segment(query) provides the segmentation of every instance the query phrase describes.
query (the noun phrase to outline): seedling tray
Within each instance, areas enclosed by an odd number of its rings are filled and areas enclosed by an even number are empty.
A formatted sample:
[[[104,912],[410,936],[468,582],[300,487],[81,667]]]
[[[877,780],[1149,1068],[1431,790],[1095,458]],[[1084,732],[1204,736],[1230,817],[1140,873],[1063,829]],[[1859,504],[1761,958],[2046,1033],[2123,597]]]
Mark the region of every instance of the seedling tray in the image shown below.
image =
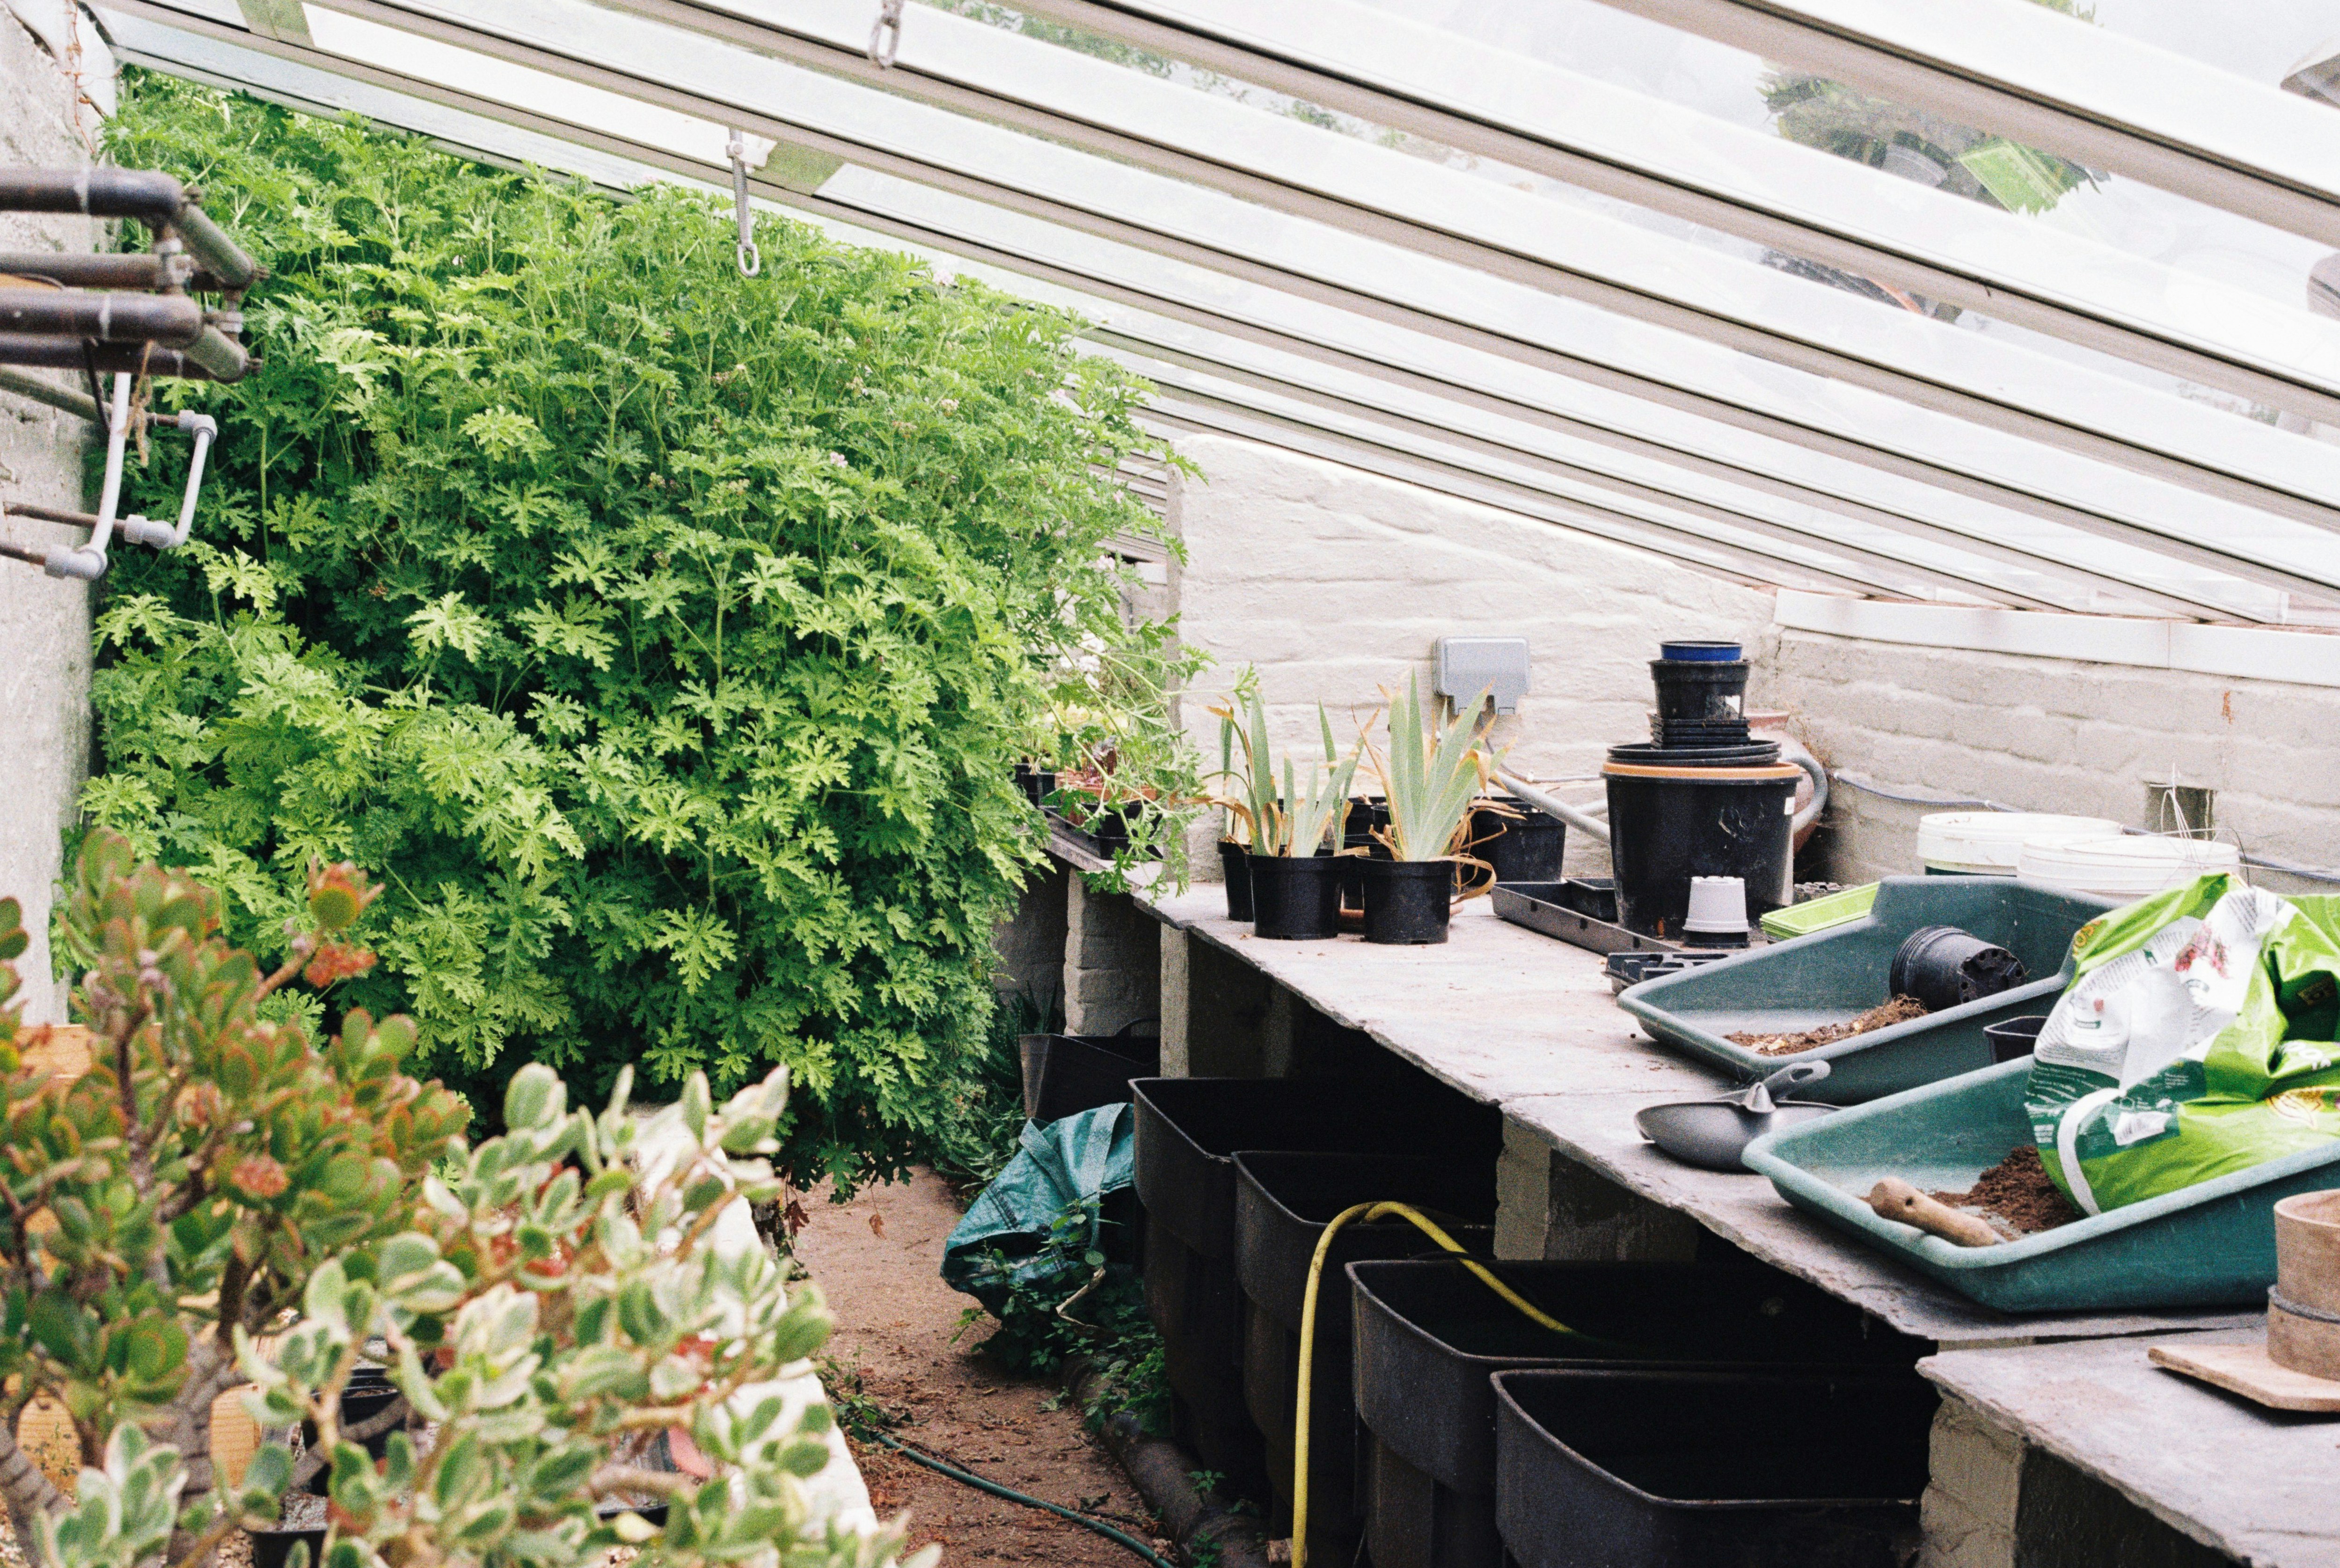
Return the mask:
[[[1801,1097],[1839,1105],[1859,1104],[1990,1066],[1995,1060],[1984,1027],[2011,1017],[2046,1012],[2068,981],[2070,940],[2080,928],[2116,905],[2112,900],[2013,878],[1954,877],[1887,878],[1867,917],[1626,989],[1618,1001],[1655,1038],[1720,1065],[1742,1080],[1752,1080],[1795,1060],[1828,1060],[1831,1076],[1800,1091]],[[2036,978],[1995,996],[1793,1055],[1765,1056],[1724,1037],[1734,1033],[1790,1034],[1844,1022],[1888,1000],[1888,974],[1896,950],[1913,931],[1929,924],[1955,927],[2011,949]]]
[[[1754,1142],[1743,1156],[1748,1167],[1767,1176],[1791,1205],[1905,1261],[1974,1301],[2008,1312],[2262,1305],[2276,1275],[2271,1208],[2279,1198],[2340,1184],[2340,1141],[2017,1240],[1986,1247],[1962,1247],[1874,1214],[1863,1199],[1882,1176],[1899,1176],[1923,1191],[1961,1191],[2034,1134],[2023,1100],[2030,1066],[2028,1057],[1885,1098]]]
[[[1621,951],[1671,952],[1681,949],[1682,944],[1636,933],[1615,922],[1616,905],[1613,880],[1607,878],[1572,878],[1556,882],[1497,883],[1491,896],[1494,912],[1500,918],[1585,949],[1604,954]]]

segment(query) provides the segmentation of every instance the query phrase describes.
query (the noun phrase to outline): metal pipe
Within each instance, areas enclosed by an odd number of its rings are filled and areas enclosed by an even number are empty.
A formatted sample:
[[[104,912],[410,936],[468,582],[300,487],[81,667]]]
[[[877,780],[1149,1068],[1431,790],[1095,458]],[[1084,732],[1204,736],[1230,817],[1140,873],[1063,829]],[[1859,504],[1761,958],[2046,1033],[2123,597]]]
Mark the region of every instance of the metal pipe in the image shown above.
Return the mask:
[[[243,345],[215,325],[207,324],[186,351],[187,359],[205,371],[211,379],[222,382],[232,382],[241,380],[249,371],[251,361],[249,353]]]
[[[178,180],[159,172],[97,166],[66,170],[0,170],[0,211],[65,213],[108,218],[134,218],[156,233],[176,233],[197,260],[232,291],[244,290],[266,274],[263,268],[238,246],[189,196]]]
[[[199,303],[183,295],[0,287],[0,332],[31,333],[103,342],[154,342],[174,349],[192,346],[204,331],[204,311]]]
[[[0,276],[45,281],[64,287],[150,291],[186,286],[193,279],[193,266],[183,254],[171,256],[150,252],[125,253],[32,252],[0,252]]]
[[[108,566],[108,551],[120,497],[125,445],[131,422],[130,398],[134,378],[126,372],[114,375],[106,463],[99,509],[90,541],[78,549],[53,548],[47,552],[43,570],[51,577],[94,581],[103,576]]]
[[[173,227],[195,258],[229,293],[241,293],[268,275],[267,269],[241,249],[200,206],[189,203],[180,213]]]
[[[81,340],[31,333],[0,333],[0,364],[31,365],[66,370],[206,381],[215,379],[186,352],[144,343],[89,344]]]
[[[1509,792],[1529,805],[1564,822],[1579,831],[1606,845],[1610,842],[1610,829],[1607,823],[1561,799],[1503,770],[1498,769],[1495,774],[1496,780]]]
[[[25,374],[5,365],[0,365],[0,389],[77,416],[93,422],[100,422],[101,415],[96,402],[84,393],[56,386],[40,378]]]
[[[178,428],[193,434],[194,442],[183,496],[175,528],[135,514],[123,521],[122,530],[124,539],[159,550],[176,550],[188,540],[208,453],[218,433],[218,425],[212,417],[192,410],[181,410],[174,420]]]
[[[41,504],[12,501],[6,503],[7,515],[55,522],[93,531],[98,521],[94,515],[73,510],[49,507]]]

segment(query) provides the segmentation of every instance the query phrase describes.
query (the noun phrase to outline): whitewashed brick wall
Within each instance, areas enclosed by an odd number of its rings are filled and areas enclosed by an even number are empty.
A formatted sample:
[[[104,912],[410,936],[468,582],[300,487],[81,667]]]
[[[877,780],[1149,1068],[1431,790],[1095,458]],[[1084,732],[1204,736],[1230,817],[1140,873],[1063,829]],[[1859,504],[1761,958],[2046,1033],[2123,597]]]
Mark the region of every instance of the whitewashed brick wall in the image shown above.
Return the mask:
[[[2340,866],[2340,689],[2050,659],[1915,647],[1791,630],[1776,632],[1758,671],[1754,700],[1797,713],[1796,730],[1828,764],[1862,773],[1899,793],[1980,797],[2032,809],[2104,816],[2127,825],[2145,826],[2147,781],[2169,777],[2218,789],[2217,819],[2252,850],[2302,864]],[[1916,871],[1916,825],[1926,810],[1839,789],[1820,844],[1831,876],[1849,882]],[[2340,891],[2268,872],[2261,880],[2278,891]]]
[[[1596,773],[1608,745],[1647,738],[1651,687],[1646,664],[1664,637],[1759,638],[1771,620],[1770,595],[1559,528],[1324,461],[1228,437],[1196,437],[1179,444],[1205,477],[1174,479],[1168,511],[1189,558],[1171,573],[1182,638],[1216,660],[1183,707],[1183,719],[1207,758],[1216,760],[1216,722],[1203,709],[1244,663],[1257,665],[1277,745],[1317,744],[1316,703],[1325,704],[1344,749],[1385,687],[1419,670],[1428,697],[1437,638],[1447,635],[1520,635],[1531,642],[1532,685],[1517,715],[1501,719],[1495,734],[1524,773],[1543,778]],[[1206,846],[1195,860],[1198,876],[1217,875]]]
[[[34,946],[17,965],[25,980],[26,1015],[35,1021],[63,1019],[62,988],[50,982],[46,934],[52,889],[59,873],[60,831],[71,819],[89,754],[89,587],[78,581],[51,580],[23,561],[0,561],[0,773],[10,803],[0,818],[0,895],[19,898]],[[58,167],[86,162],[97,118],[43,37],[69,45],[73,36],[61,6],[32,14],[40,35],[9,5],[0,5],[0,165]],[[83,461],[87,425],[13,395],[0,392],[0,495],[74,509],[84,505]],[[85,220],[0,214],[0,249],[94,249],[97,227]],[[30,548],[74,541],[79,537],[54,524],[12,519],[0,524],[9,538]],[[94,38],[83,69],[112,69]]]

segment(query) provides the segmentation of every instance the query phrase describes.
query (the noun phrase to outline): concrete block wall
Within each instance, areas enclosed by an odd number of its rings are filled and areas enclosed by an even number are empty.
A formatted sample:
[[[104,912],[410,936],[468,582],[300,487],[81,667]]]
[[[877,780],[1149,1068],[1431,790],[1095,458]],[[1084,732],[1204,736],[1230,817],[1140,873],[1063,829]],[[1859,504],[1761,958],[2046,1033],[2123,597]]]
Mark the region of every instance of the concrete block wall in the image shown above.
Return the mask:
[[[64,987],[51,980],[47,930],[52,892],[60,872],[61,832],[72,820],[89,760],[90,588],[79,581],[51,580],[23,561],[0,561],[0,764],[10,809],[0,814],[0,896],[18,898],[33,947],[16,964],[25,982],[25,1016],[35,1022],[62,1020]],[[111,64],[94,37],[78,38],[71,13],[60,5],[0,5],[0,164],[64,168],[91,162],[98,102],[110,100]],[[0,497],[77,509],[84,505],[84,462],[89,428],[83,422],[0,392]],[[97,225],[84,219],[0,213],[0,249],[91,251],[102,241]],[[12,518],[0,524],[0,534],[28,549],[74,541],[79,537],[53,524]]]
[[[1981,797],[2029,809],[2102,816],[2129,826],[2146,826],[2146,783],[2169,778],[2217,789],[2217,823],[2251,850],[2306,865],[2340,867],[2340,689],[2053,659],[1880,643],[1798,630],[1772,633],[1750,694],[1757,705],[1791,710],[1796,731],[1830,767],[1852,769],[1900,794]],[[1839,789],[1815,848],[1831,878],[1852,883],[1915,871],[1917,823],[1929,809]],[[2335,888],[2266,872],[2258,879],[2276,891],[2334,892]]]
[[[1183,702],[1181,717],[1205,757],[1217,758],[1217,723],[1204,711],[1244,664],[1257,666],[1276,745],[1317,747],[1316,703],[1324,704],[1344,749],[1379,704],[1377,688],[1399,686],[1416,670],[1430,695],[1436,640],[1444,635],[1524,635],[1532,650],[1531,689],[1517,715],[1500,719],[1493,734],[1522,772],[1542,779],[1594,774],[1609,744],[1647,738],[1651,689],[1646,665],[1664,636],[1759,637],[1772,619],[1770,595],[1547,524],[1246,441],[1207,435],[1179,443],[1205,477],[1173,476],[1167,512],[1188,559],[1172,566],[1171,590],[1182,640],[1215,659]],[[1217,876],[1206,844],[1194,859],[1197,876]]]

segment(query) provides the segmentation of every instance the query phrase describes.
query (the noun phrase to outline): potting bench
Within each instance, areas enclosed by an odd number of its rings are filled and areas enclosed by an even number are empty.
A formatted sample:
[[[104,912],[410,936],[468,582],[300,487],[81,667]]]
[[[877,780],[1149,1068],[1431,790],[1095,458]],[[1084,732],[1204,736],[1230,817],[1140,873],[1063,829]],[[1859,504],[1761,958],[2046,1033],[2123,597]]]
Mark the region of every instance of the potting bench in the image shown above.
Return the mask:
[[[2261,1320],[2247,1311],[2095,1312],[2013,1316],[1979,1306],[1790,1208],[1761,1177],[1698,1171],[1666,1159],[1641,1139],[1631,1117],[1648,1105],[1720,1093],[1723,1077],[1646,1039],[1614,1003],[1599,958],[1498,920],[1482,900],[1457,910],[1447,945],[1415,948],[1263,940],[1225,917],[1224,890],[1212,884],[1179,895],[1074,896],[1065,984],[1101,995],[1100,973],[1120,965],[1147,997],[1120,1004],[1159,1013],[1165,1073],[1274,1077],[1320,1070],[1371,1042],[1504,1115],[1496,1250],[1511,1257],[1688,1258],[1706,1232],[1942,1347],[1923,1367],[1945,1390],[1926,1505],[1926,1564],[1962,1568],[2014,1563],[2043,1564],[2185,1562],[2201,1542],[2255,1563],[2340,1563],[2340,1511],[2310,1517],[2308,1475],[2326,1490],[2340,1474],[2340,1425],[2299,1431],[2145,1366],[2145,1345],[2173,1335],[2244,1329]],[[2266,1461],[2190,1469],[2171,1455],[2209,1454],[2206,1442],[2155,1436],[2191,1424],[2194,1432],[2232,1431],[2236,1454],[2266,1452]],[[2143,1415],[2133,1432],[2114,1414],[2064,1409],[2097,1395]],[[1131,914],[1156,922],[1157,950],[1148,952]],[[1099,1013],[1086,1027],[1112,1027],[1127,1019]]]

